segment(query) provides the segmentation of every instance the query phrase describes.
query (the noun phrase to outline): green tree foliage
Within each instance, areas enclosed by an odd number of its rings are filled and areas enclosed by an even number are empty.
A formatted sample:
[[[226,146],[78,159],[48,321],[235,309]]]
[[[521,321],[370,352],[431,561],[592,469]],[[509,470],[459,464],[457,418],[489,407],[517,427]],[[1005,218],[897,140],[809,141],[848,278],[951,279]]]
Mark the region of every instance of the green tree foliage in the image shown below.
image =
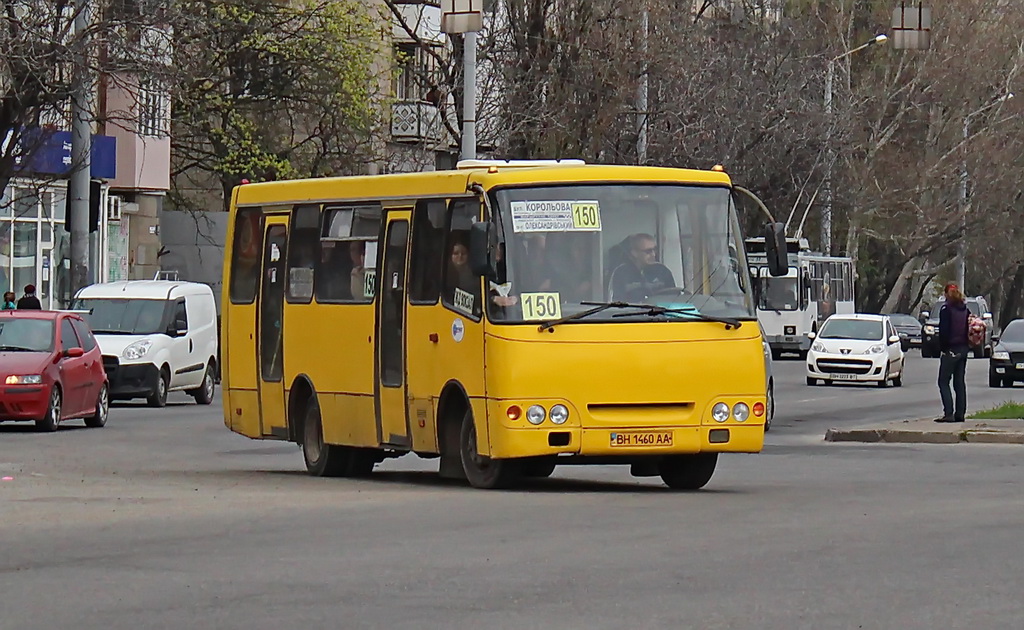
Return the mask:
[[[179,3],[179,20],[175,30],[175,59],[180,78],[173,91],[172,123],[173,195],[177,206],[184,209],[209,205],[192,191],[221,187],[226,205],[231,189],[243,179],[261,181],[298,177],[348,174],[361,171],[372,152],[371,140],[381,109],[380,80],[380,16],[357,0],[302,0],[286,3],[269,0],[184,0]]]

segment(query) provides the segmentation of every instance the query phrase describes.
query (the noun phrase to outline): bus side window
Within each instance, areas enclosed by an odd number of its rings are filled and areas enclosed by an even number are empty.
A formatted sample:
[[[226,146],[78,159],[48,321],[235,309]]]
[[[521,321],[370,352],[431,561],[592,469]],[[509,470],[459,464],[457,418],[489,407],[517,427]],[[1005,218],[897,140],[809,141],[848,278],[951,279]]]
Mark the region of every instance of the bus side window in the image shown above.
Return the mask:
[[[288,252],[288,268],[286,272],[286,298],[289,303],[310,303],[314,290],[314,269],[320,254],[320,207],[316,205],[296,206],[293,211]]]
[[[251,304],[256,296],[261,275],[261,258],[263,246],[262,208],[243,208],[236,211],[232,244],[232,255],[230,265],[229,290],[231,302],[237,304]]]
[[[469,238],[470,228],[479,215],[480,203],[476,200],[459,200],[452,202],[450,224],[444,251],[445,256],[444,265],[443,300],[445,306],[474,319],[479,319],[481,312],[480,277],[471,273],[469,266]]]
[[[445,232],[446,204],[444,200],[438,199],[418,202],[413,213],[413,226],[410,264],[409,299],[411,304],[426,305],[436,304],[440,294],[445,248]]]
[[[321,231],[321,252],[315,275],[315,294],[318,302],[347,302],[368,303],[372,301],[376,292],[377,239],[380,229],[382,211],[379,205],[370,206],[330,207],[325,209]]]

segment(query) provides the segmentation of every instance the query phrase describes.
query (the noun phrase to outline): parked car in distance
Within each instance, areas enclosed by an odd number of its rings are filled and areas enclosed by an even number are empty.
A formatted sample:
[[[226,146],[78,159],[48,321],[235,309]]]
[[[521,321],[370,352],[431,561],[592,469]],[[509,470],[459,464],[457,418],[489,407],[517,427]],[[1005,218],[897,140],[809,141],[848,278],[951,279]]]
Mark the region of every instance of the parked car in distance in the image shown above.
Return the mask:
[[[0,312],[0,380],[4,384],[0,394],[0,421],[33,421],[39,431],[55,431],[62,421],[84,417],[86,426],[97,428],[105,426],[109,409],[109,389],[98,344],[84,321],[77,315],[63,312],[30,310],[9,310]]]
[[[905,364],[905,356],[901,346],[900,339],[888,316],[864,314],[831,315],[814,335],[811,348],[807,358],[807,385],[815,385],[819,381],[827,385],[837,381],[874,382],[881,387],[887,387],[890,381],[897,387],[902,386]]]
[[[922,341],[922,325],[913,315],[902,313],[887,314],[894,327],[901,338],[901,346],[904,352],[914,348],[920,348]]]
[[[146,398],[151,407],[164,407],[169,391],[182,390],[194,397],[199,405],[213,402],[218,351],[217,313],[212,290],[207,284],[159,280],[138,280],[89,285],[78,291],[72,306],[92,327],[101,348],[103,365],[109,378],[112,399]]]
[[[997,339],[990,358],[989,371],[989,387],[1012,387],[1015,382],[1024,381],[1024,319],[1016,319],[1008,323]]]
[[[944,296],[938,299],[932,306],[930,310],[925,310],[921,313],[923,322],[921,351],[924,358],[937,358],[940,353],[938,336],[939,316],[940,310],[945,300]],[[998,336],[992,315],[986,300],[983,296],[973,296],[965,299],[970,314],[983,319],[986,327],[986,334],[984,343],[973,351],[976,359],[991,356],[993,335]]]

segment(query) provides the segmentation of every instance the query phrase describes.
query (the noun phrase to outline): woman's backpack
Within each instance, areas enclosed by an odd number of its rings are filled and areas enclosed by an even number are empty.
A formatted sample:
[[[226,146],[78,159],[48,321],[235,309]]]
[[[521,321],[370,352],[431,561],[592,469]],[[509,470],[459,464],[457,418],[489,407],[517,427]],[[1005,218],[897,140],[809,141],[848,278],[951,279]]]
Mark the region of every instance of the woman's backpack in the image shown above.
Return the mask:
[[[968,332],[967,336],[968,344],[971,348],[979,348],[984,345],[986,334],[986,325],[984,320],[974,315],[968,316]]]

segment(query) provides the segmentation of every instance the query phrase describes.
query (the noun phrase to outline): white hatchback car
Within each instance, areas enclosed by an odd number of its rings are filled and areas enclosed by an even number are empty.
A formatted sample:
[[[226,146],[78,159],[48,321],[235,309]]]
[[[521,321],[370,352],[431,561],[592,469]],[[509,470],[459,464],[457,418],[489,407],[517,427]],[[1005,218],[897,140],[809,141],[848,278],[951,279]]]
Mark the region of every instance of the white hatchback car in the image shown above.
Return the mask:
[[[819,380],[827,385],[836,381],[875,382],[881,387],[887,387],[890,381],[896,386],[901,386],[905,363],[905,358],[899,336],[887,315],[846,314],[830,316],[816,333],[811,333],[812,345],[807,357],[807,385],[815,385]]]

